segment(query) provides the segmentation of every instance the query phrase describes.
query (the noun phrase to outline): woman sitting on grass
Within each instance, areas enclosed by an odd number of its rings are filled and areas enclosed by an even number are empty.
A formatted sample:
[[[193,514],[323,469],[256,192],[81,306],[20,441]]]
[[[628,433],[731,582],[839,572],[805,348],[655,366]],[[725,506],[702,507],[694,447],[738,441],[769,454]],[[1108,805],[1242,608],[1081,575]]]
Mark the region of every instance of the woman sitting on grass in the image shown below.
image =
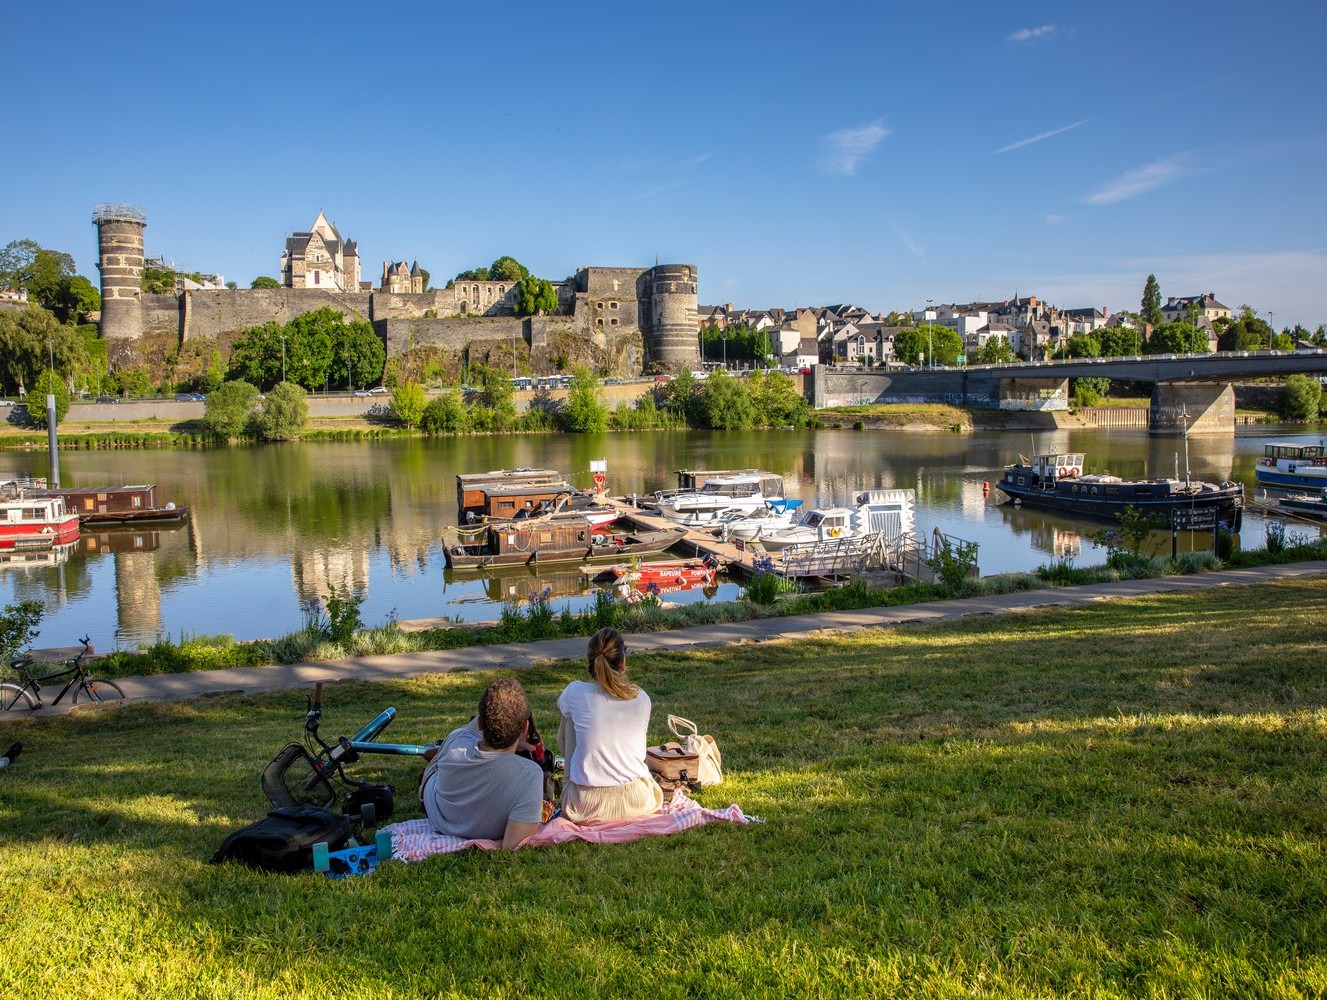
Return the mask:
[[[587,651],[588,670],[592,680],[570,682],[557,700],[562,717],[557,744],[568,763],[561,801],[563,814],[573,822],[625,819],[656,813],[664,803],[661,789],[648,772],[645,761],[651,704],[648,694],[626,679],[625,648],[621,635],[613,628],[604,628],[591,637]]]

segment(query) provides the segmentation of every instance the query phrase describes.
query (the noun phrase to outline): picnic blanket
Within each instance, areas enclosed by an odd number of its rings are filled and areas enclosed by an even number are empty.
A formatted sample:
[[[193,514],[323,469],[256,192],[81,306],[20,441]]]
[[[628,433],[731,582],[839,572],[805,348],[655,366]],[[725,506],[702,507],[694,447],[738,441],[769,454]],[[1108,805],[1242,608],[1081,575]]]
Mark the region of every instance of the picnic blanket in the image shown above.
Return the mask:
[[[627,820],[608,821],[578,825],[558,815],[544,825],[520,847],[536,847],[562,843],[577,839],[595,843],[627,843],[650,835],[669,835],[718,821],[746,824],[764,822],[760,818],[746,815],[735,803],[723,809],[704,809],[678,787],[659,813]],[[393,835],[393,858],[405,861],[418,861],[435,854],[454,852],[469,848],[496,850],[502,845],[499,840],[471,840],[435,833],[426,818],[395,823],[385,828]]]

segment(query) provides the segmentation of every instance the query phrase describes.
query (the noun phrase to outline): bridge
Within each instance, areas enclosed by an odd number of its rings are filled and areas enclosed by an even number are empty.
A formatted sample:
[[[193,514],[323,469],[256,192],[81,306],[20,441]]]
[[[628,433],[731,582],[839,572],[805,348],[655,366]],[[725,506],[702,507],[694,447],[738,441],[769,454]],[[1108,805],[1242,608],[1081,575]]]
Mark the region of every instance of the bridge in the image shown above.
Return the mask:
[[[1193,432],[1231,433],[1234,425],[1234,381],[1301,374],[1327,377],[1327,349],[1317,348],[1290,352],[1258,351],[1084,359],[931,369],[859,369],[816,366],[811,371],[811,395],[815,407],[885,403],[947,402],[961,405],[1016,410],[1066,409],[1069,401],[1069,379],[1091,377],[1152,383],[1149,428],[1154,435]]]

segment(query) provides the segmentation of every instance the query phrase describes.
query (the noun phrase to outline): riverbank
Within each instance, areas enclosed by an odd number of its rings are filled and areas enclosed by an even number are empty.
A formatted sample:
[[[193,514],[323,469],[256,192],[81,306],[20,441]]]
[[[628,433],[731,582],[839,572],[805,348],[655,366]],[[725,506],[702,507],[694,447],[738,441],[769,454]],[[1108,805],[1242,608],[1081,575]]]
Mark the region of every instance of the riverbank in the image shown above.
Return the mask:
[[[306,691],[230,694],[29,720],[12,729],[26,750],[0,777],[7,876],[0,884],[7,943],[0,970],[13,998],[181,996],[511,996],[622,996],[927,996],[1320,995],[1327,987],[1327,885],[1322,796],[1326,587],[1309,578],[1124,597],[875,628],[840,620],[837,632],[799,631],[758,644],[687,646],[685,637],[628,638],[630,674],[654,699],[649,740],[666,739],[666,713],[695,718],[724,751],[725,783],[697,794],[703,806],[737,804],[766,823],[745,828],[722,824],[625,845],[574,843],[498,855],[474,850],[338,882],[317,875],[273,876],[206,861],[228,834],[266,811],[258,774],[277,751],[302,732]],[[425,663],[418,677],[335,685],[324,694],[323,733],[350,733],[390,703],[399,713],[386,739],[430,743],[469,717],[492,672],[445,673]],[[550,662],[524,664],[518,675],[544,732],[556,732],[557,693],[584,670],[584,642]],[[396,784],[396,820],[416,818],[417,760],[365,754],[351,774]],[[482,664],[503,672],[502,650]]]

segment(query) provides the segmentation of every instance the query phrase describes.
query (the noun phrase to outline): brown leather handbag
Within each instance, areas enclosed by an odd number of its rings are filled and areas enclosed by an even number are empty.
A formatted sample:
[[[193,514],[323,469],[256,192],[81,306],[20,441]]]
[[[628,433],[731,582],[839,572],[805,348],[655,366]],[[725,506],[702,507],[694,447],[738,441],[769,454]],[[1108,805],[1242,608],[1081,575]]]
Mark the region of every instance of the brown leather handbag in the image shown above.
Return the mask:
[[[699,775],[700,758],[698,753],[689,752],[676,741],[646,748],[646,764],[651,774],[663,790],[670,791],[680,786],[693,791],[700,787]]]

